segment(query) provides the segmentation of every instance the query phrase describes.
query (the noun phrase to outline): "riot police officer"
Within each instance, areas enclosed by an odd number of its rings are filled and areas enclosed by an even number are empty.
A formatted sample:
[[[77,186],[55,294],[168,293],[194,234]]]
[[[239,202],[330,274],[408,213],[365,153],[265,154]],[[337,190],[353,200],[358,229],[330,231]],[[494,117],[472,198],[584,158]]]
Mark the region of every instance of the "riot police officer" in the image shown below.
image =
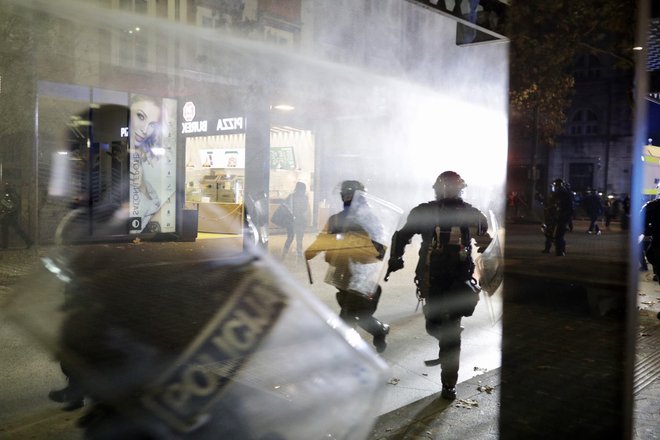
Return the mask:
[[[381,322],[373,316],[377,308],[382,291],[381,285],[364,283],[364,279],[373,273],[378,274],[381,266],[374,264],[383,260],[385,253],[385,246],[375,240],[378,233],[379,221],[367,207],[356,206],[353,202],[357,191],[365,191],[364,184],[355,180],[342,181],[340,193],[343,204],[343,210],[329,217],[326,225],[315,241],[305,252],[305,257],[308,261],[321,252],[325,252],[325,258],[331,267],[330,283],[337,288],[336,299],[341,309],[340,316],[345,323],[354,328],[358,325],[373,336],[373,344],[379,354],[387,348],[386,337],[391,327]],[[365,284],[371,287],[365,289]]]
[[[641,212],[641,218],[644,220],[643,229],[644,240],[639,244],[642,246],[642,251],[648,261],[652,265],[654,275],[653,280],[659,281],[660,263],[660,193],[655,199],[650,201],[643,205]]]
[[[555,252],[557,256],[565,256],[566,245],[565,236],[573,217],[574,207],[574,201],[572,192],[568,189],[567,185],[562,179],[558,178],[553,181],[551,189],[551,194],[545,208],[545,222],[542,227],[545,237],[544,253],[549,253],[553,242],[555,245]]]
[[[436,200],[418,205],[410,213],[403,228],[396,232],[392,238],[391,255],[388,264],[388,274],[404,267],[403,256],[405,248],[415,234],[421,234],[422,240],[415,275],[418,297],[425,302],[423,309],[426,322],[426,332],[439,340],[439,356],[437,360],[427,361],[427,365],[441,364],[442,398],[449,400],[455,399],[459,367],[461,336],[461,319],[465,316],[471,316],[479,298],[477,284],[473,277],[472,240],[477,241],[478,251],[483,252],[491,240],[487,232],[488,227],[485,215],[480,210],[463,201],[461,194],[467,183],[455,171],[445,171],[439,175],[434,185]]]

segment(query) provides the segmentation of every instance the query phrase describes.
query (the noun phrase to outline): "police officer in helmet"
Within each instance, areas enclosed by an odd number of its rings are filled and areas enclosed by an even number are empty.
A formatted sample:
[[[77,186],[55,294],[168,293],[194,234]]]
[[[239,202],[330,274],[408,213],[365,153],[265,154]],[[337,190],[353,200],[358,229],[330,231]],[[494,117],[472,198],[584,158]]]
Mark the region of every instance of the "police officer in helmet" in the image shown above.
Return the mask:
[[[385,246],[374,239],[380,222],[367,206],[356,206],[358,202],[354,200],[357,191],[366,192],[364,185],[356,180],[346,180],[341,183],[340,194],[343,204],[343,210],[330,217],[323,230],[305,252],[305,257],[308,261],[321,252],[325,252],[325,258],[332,268],[331,283],[337,288],[336,299],[341,309],[339,314],[343,321],[354,328],[358,325],[373,336],[373,345],[380,354],[387,348],[386,337],[390,329],[389,325],[381,322],[373,316],[377,308],[382,291],[381,286],[376,284],[372,291],[366,292],[356,286],[361,285],[360,278],[369,276],[372,269],[378,269],[372,264],[383,260],[385,253]],[[351,235],[362,237],[362,241],[347,238]],[[368,248],[371,252],[363,252]]]
[[[551,193],[545,208],[545,222],[542,229],[546,238],[543,253],[549,253],[553,242],[555,246],[555,252],[557,256],[565,256],[566,246],[565,235],[571,224],[574,210],[574,200],[572,192],[568,189],[568,185],[559,177],[552,182]]]
[[[441,364],[442,398],[449,400],[455,399],[460,357],[461,331],[461,319],[465,316],[471,316],[478,300],[478,287],[473,277],[472,240],[476,241],[479,252],[483,252],[491,240],[487,232],[487,219],[483,213],[462,199],[461,194],[467,183],[455,171],[445,171],[439,175],[434,185],[436,200],[423,203],[412,209],[403,228],[396,232],[392,239],[391,255],[388,264],[388,274],[404,267],[403,256],[405,248],[415,234],[420,234],[422,238],[415,275],[418,298],[425,303],[423,309],[426,322],[426,332],[439,340],[439,356],[437,360],[427,361],[427,366]]]

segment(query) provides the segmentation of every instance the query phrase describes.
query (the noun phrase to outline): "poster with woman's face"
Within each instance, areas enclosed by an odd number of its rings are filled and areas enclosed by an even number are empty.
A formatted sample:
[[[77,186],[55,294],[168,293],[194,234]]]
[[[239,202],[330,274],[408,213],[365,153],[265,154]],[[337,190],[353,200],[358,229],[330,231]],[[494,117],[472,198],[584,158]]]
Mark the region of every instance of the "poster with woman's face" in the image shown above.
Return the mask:
[[[176,208],[175,191],[176,185],[176,99],[160,98],[142,95],[132,95],[130,104],[129,135],[129,233],[152,232],[175,232]]]

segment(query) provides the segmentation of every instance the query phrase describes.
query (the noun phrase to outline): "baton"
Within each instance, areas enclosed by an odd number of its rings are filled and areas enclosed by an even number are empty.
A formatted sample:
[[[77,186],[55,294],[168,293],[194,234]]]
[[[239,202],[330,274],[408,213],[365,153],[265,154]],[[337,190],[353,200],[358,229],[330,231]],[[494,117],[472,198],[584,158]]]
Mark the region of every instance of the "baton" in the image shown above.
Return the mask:
[[[309,260],[305,259],[305,261],[308,277],[310,284],[313,284],[313,282],[311,270],[309,263]]]

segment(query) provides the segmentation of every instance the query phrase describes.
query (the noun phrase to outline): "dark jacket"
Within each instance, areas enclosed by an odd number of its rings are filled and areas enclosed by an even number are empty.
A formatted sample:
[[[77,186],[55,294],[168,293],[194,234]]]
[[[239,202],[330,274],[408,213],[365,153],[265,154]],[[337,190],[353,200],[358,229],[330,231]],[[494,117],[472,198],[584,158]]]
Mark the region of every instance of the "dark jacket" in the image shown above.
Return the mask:
[[[602,215],[604,211],[604,206],[600,197],[596,194],[590,194],[585,197],[583,201],[583,205],[587,213],[591,217],[596,217]]]
[[[568,223],[572,218],[574,211],[574,198],[571,192],[563,188],[551,193],[551,194],[546,205],[546,224],[553,224],[557,222],[564,223]]]
[[[303,227],[307,225],[307,221],[309,209],[309,204],[307,196],[305,192],[292,192],[286,199],[284,203],[290,210],[294,217],[294,225],[296,226]]]
[[[490,242],[490,237],[487,233],[488,225],[486,216],[478,209],[458,198],[453,198],[423,203],[412,209],[403,228],[395,233],[392,241],[391,258],[402,258],[406,246],[415,234],[420,234],[422,239],[416,271],[417,277],[421,276],[426,269],[427,259],[430,247],[433,241],[436,226],[440,226],[440,244],[447,244],[450,240],[452,227],[460,227],[461,235],[461,241],[466,247],[466,253],[470,255],[470,238],[474,238],[482,251]]]

